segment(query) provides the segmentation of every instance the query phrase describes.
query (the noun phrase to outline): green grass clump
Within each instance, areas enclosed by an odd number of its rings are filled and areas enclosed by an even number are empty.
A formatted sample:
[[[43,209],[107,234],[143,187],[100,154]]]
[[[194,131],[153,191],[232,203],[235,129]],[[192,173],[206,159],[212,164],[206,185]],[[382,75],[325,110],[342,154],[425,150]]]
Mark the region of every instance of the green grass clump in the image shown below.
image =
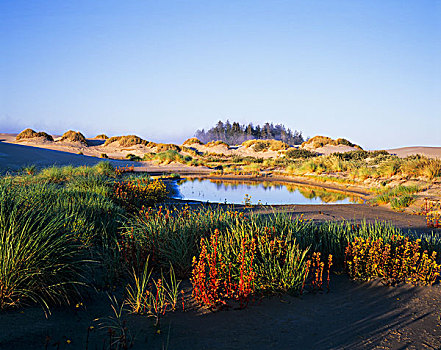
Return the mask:
[[[334,156],[342,160],[348,161],[353,160],[363,160],[369,158],[375,158],[379,156],[387,156],[390,154],[386,151],[375,151],[371,152],[362,150],[355,150],[357,151],[352,151],[340,153],[333,153],[333,157]]]
[[[33,130],[29,128],[28,128],[19,133],[16,137],[16,139],[17,141],[25,139],[35,138],[39,138],[40,137],[45,139],[49,141],[54,141],[52,136],[50,135],[45,132],[36,132]]]
[[[188,156],[184,156],[175,150],[167,150],[169,151],[162,152],[155,154],[156,153],[151,153],[145,154],[143,160],[156,160],[160,162],[158,163],[164,164],[168,164],[172,162],[176,162],[184,164],[188,163],[192,161],[192,157]]]
[[[125,158],[130,160],[131,161],[142,161],[142,158],[134,154],[129,153],[129,154],[126,155]]]
[[[300,159],[298,158],[304,159],[316,157],[319,155],[318,153],[310,151],[305,149],[300,149],[292,148],[288,150],[287,150],[285,154],[285,157],[289,159]]]
[[[391,207],[394,209],[402,209],[408,206],[413,203],[415,199],[414,194],[422,190],[419,186],[404,186],[400,185],[395,187],[389,188],[383,191],[372,200],[379,204],[386,204],[391,203]]]
[[[34,207],[34,203],[21,195],[22,189],[3,183],[0,188],[0,309],[20,306],[32,301],[41,304],[45,310],[49,310],[50,305],[70,302],[79,296],[78,288],[84,281],[82,276],[84,265],[81,246],[67,226],[67,217],[62,212],[39,210]]]
[[[391,205],[392,209],[399,210],[407,207],[415,201],[415,197],[412,195],[406,194],[399,197],[392,198],[391,201]]]
[[[221,210],[216,210],[209,208],[201,208],[194,210],[185,207],[168,210],[162,208],[158,210],[148,209],[129,219],[124,228],[123,235],[126,243],[136,252],[135,256],[142,258],[150,255],[157,267],[168,268],[171,264],[179,277],[188,277],[191,271],[193,257],[198,254],[198,247],[201,237],[206,237],[215,229],[223,229],[233,226],[239,214]]]

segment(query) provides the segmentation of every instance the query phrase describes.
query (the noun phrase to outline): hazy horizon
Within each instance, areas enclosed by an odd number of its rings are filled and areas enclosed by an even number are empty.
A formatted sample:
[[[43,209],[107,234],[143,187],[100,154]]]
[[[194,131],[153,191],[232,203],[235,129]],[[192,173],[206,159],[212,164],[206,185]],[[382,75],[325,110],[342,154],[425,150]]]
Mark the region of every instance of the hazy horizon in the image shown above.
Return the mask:
[[[18,132],[28,127],[58,135],[70,129],[82,131],[89,138],[97,134],[120,135],[135,134],[151,141],[180,143],[200,129],[213,127],[218,120],[238,121],[242,124],[273,122],[302,132],[305,138],[322,135],[334,138],[343,137],[368,149],[393,148],[407,146],[441,146],[441,104],[441,1],[431,1],[342,1],[336,2],[274,1],[167,1],[87,2],[66,3],[13,1],[0,3],[0,37],[2,41],[0,60],[0,132]]]

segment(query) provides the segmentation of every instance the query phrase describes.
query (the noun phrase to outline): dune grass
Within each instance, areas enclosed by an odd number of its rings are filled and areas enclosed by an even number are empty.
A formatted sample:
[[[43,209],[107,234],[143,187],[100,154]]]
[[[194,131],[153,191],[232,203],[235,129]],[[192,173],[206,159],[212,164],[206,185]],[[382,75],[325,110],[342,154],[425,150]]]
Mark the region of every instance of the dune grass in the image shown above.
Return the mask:
[[[339,138],[335,140],[331,138],[324,136],[315,136],[310,139],[302,143],[301,147],[307,146],[311,146],[315,148],[323,147],[327,145],[333,145],[335,146],[339,145],[343,145],[357,148],[361,150],[362,149],[360,146],[353,143],[343,138]]]
[[[242,147],[248,148],[252,147],[254,151],[259,152],[264,152],[269,150],[274,151],[285,150],[289,148],[289,145],[282,141],[276,140],[249,140],[242,143]]]
[[[49,141],[54,141],[52,136],[48,134],[45,132],[37,132],[29,128],[28,128],[19,133],[16,137],[16,139],[17,141],[25,139],[38,138],[40,137],[45,139]]]
[[[142,145],[150,147],[154,147],[156,144],[152,142],[147,141],[138,136],[134,135],[126,135],[124,136],[113,136],[109,138],[105,141],[104,146],[107,146],[111,144],[111,143],[118,142],[119,146],[124,147],[129,147],[137,145]]]
[[[60,140],[60,141],[69,142],[78,142],[87,145],[87,141],[85,137],[81,132],[70,130],[69,130],[63,134]]]
[[[204,143],[197,138],[195,137],[191,138],[190,138],[184,141],[183,145],[190,145],[194,144],[203,145]]]

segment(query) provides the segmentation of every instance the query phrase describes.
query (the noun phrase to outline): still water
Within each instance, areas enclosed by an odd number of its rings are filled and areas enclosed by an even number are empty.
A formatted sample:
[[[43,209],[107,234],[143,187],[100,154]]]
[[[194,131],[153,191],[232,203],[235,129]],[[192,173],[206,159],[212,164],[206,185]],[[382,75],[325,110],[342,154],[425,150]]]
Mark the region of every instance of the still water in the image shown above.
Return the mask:
[[[176,182],[174,198],[189,200],[194,200],[213,203],[244,204],[265,204],[269,205],[284,204],[337,204],[360,203],[360,198],[351,196],[341,192],[333,192],[318,188],[300,186],[286,183],[282,183],[263,181],[235,181],[204,179],[191,178],[193,179],[183,179]]]

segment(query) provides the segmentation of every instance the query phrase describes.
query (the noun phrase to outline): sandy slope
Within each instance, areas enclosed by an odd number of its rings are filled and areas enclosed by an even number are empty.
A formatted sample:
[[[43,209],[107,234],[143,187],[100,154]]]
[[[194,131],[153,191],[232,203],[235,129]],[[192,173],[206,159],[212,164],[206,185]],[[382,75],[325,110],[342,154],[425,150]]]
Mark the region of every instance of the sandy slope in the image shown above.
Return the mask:
[[[392,154],[394,154],[400,157],[405,157],[411,155],[419,154],[424,155],[427,157],[434,158],[441,158],[441,147],[434,147],[418,146],[415,146],[411,147],[405,147],[392,149],[388,149],[387,151]]]

